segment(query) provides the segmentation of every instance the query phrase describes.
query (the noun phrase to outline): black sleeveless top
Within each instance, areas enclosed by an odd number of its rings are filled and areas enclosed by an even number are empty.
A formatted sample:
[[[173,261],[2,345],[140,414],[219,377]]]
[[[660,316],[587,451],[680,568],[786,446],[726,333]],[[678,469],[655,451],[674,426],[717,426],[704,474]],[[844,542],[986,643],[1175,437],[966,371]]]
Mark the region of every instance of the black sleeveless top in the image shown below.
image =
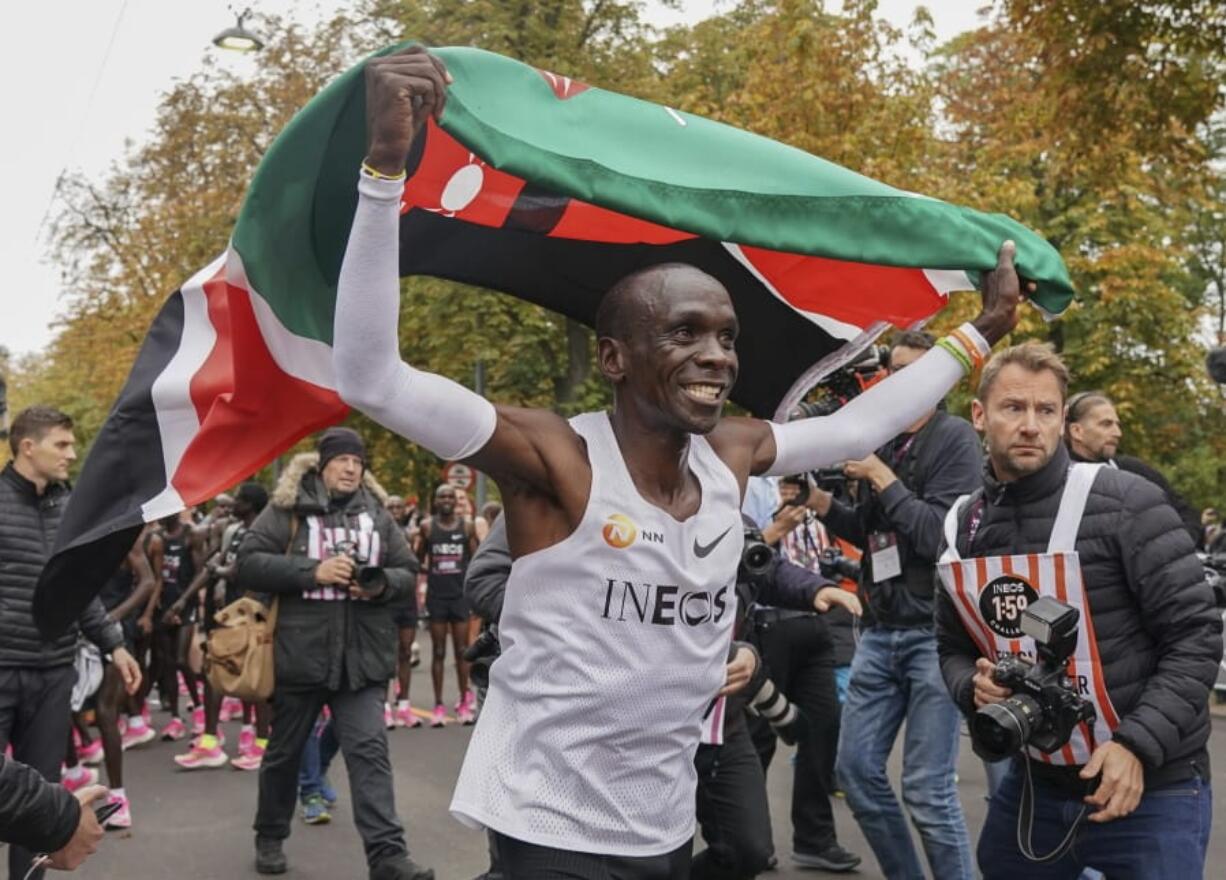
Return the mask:
[[[164,551],[161,575],[163,580],[163,588],[160,600],[161,607],[167,607],[180,597],[195,575],[195,565],[185,528],[173,537],[163,532]]]
[[[469,542],[464,519],[459,517],[455,526],[451,528],[442,527],[432,519],[426,541],[429,564],[427,576],[427,588],[430,595],[436,598],[460,598],[463,594],[464,575],[469,561]]]

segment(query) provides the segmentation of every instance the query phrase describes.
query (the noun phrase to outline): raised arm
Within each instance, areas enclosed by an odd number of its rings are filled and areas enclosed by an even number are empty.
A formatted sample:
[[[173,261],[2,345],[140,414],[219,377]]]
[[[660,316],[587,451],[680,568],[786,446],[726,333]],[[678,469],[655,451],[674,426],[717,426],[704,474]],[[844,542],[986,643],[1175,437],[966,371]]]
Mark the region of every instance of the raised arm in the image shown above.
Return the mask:
[[[441,115],[450,78],[441,61],[419,47],[370,61],[366,69],[369,151],[358,182],[359,198],[338,282],[332,357],[340,398],[389,429],[449,460],[467,460],[503,483],[519,483],[545,495],[555,496],[562,472],[587,466],[581,445],[565,420],[553,413],[493,405],[456,382],[412,367],[401,359],[398,340],[400,203],[405,183],[405,160],[427,114]]]
[[[967,373],[961,361],[946,349],[936,346],[904,371],[892,375],[829,416],[799,420],[785,424],[743,419],[726,419],[720,430],[727,433],[715,441],[726,461],[737,459],[735,454],[725,455],[725,449],[738,446],[748,450],[748,472],[757,475],[790,475],[834,465],[845,461],[862,459],[934,408]],[[1024,294],[1013,264],[1015,245],[1006,240],[999,250],[997,267],[984,275],[983,308],[978,318],[960,328],[985,357],[993,346],[1016,326]],[[1035,285],[1026,284],[1028,293]]]

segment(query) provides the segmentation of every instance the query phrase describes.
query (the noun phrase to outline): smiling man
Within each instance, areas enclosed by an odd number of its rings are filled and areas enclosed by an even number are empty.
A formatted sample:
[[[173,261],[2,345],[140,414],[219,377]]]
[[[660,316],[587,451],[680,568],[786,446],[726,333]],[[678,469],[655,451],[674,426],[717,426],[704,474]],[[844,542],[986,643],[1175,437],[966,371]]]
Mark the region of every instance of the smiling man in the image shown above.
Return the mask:
[[[1041,597],[1056,599],[1079,610],[1077,644],[1066,672],[1080,695],[1094,704],[1096,719],[1077,725],[1068,741],[1049,753],[1031,747],[1017,756],[992,797],[978,847],[979,866],[987,879],[1077,878],[1087,866],[1113,877],[1202,877],[1211,813],[1208,697],[1222,652],[1221,624],[1188,535],[1156,486],[1140,477],[1096,463],[1072,463],[1061,441],[1068,371],[1049,347],[1031,342],[1002,350],[986,365],[972,410],[973,424],[985,437],[989,461],[981,490],[957,500],[946,521],[947,553],[938,569],[945,589],[938,591],[936,614],[938,648],[946,686],[966,715],[1011,696],[991,675],[996,659],[1008,654],[1034,658],[1035,645],[1019,628],[1019,612]],[[1033,777],[1033,838],[1019,829],[1018,816],[1023,780]],[[1071,850],[1042,864],[1033,855],[1054,853],[1080,810],[1088,819]],[[994,601],[1004,587],[1011,602]]]
[[[727,291],[713,278],[687,264],[652,265],[622,279],[605,295],[597,314],[598,366],[615,391],[613,411],[589,413],[567,420],[551,412],[492,404],[461,386],[401,362],[398,340],[398,224],[407,153],[426,115],[442,113],[449,77],[441,61],[417,47],[367,63],[368,154],[358,181],[359,199],[338,284],[333,356],[338,388],[343,399],[387,427],[449,460],[462,460],[494,477],[502,491],[512,563],[500,625],[503,654],[491,670],[489,691],[457,784],[451,811],[465,823],[491,828],[507,878],[679,878],[688,876],[696,787],[694,762],[703,713],[723,683],[734,612],[734,583],[743,541],[739,506],[750,474],[791,474],[863,456],[923,415],[964,375],[964,367],[1015,325],[1021,293],[1009,243],[1002,247],[997,268],[985,274],[984,310],[960,335],[831,416],[783,425],[720,416],[737,379],[737,317]]]

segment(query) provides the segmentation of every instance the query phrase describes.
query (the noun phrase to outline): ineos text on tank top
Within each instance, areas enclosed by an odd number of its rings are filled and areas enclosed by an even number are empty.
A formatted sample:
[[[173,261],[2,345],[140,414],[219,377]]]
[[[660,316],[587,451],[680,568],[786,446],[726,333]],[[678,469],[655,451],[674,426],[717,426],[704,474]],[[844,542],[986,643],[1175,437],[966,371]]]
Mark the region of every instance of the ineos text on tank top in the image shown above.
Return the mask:
[[[570,423],[586,443],[593,478],[587,510],[575,532],[558,544],[515,560],[509,577],[500,624],[502,655],[491,667],[489,692],[463,764],[450,810],[465,824],[489,827],[524,842],[588,853],[649,856],[672,852],[694,833],[696,776],[693,764],[703,715],[722,683],[735,613],[735,575],[743,544],[739,487],[734,476],[702,436],[692,436],[688,463],[702,489],[700,510],[682,523],[640,496],[627,470],[606,413],[581,414]]]
[[[432,519],[427,537],[427,547],[429,566],[427,577],[427,588],[429,595],[438,598],[454,599],[463,596],[463,582],[469,559],[469,543],[464,519],[458,516],[456,526],[445,528]]]

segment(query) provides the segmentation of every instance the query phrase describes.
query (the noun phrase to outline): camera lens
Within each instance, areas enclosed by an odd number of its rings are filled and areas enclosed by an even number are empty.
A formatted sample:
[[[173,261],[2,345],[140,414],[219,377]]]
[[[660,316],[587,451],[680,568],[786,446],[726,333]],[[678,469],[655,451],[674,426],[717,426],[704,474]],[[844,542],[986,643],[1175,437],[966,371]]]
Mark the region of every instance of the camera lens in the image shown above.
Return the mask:
[[[1041,708],[1034,699],[1026,695],[1016,695],[1001,702],[985,706],[975,713],[971,722],[971,738],[975,753],[985,760],[992,762],[1002,760],[1020,751],[1029,740],[1034,723],[1041,714]]]
[[[764,575],[769,571],[773,558],[773,552],[769,546],[759,543],[753,543],[746,546],[743,558],[743,565],[747,574],[752,577]]]

